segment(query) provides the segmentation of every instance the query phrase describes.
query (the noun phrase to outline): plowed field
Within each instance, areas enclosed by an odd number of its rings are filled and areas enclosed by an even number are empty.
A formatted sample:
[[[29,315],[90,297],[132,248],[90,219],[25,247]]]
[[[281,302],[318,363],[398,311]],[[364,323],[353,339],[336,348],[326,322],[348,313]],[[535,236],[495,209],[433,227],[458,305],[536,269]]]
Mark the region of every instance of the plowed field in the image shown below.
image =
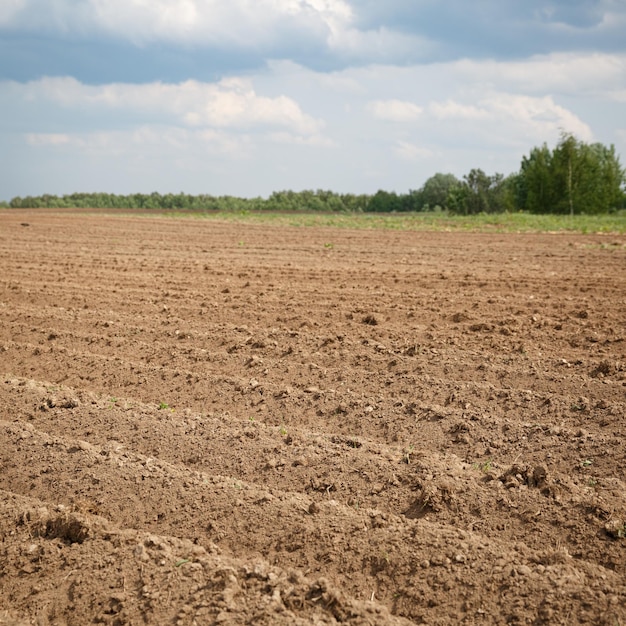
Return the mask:
[[[0,220],[0,624],[428,624],[626,624],[626,237],[609,235],[432,233],[306,228],[146,216],[115,216],[4,210]]]

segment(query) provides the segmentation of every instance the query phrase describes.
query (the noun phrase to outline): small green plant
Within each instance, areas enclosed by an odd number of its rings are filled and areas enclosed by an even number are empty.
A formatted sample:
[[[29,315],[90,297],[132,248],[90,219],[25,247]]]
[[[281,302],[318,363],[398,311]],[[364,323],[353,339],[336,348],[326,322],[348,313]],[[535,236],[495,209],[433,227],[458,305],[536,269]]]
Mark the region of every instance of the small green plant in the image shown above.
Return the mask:
[[[349,441],[349,445],[354,449],[361,447],[361,445],[358,441],[356,437],[357,436],[352,436]]]
[[[334,244],[330,242],[327,242],[323,244],[325,249],[330,249],[334,248]]]
[[[404,454],[403,460],[408,466],[411,462],[411,455],[412,455],[414,451],[414,446],[410,444]]]
[[[605,525],[605,530],[607,534],[615,539],[626,539],[626,522],[619,520],[609,520]]]
[[[281,426],[279,430],[280,435],[284,437],[285,436],[287,435],[287,430],[284,425],[281,425]]]
[[[585,468],[591,466],[593,462],[593,461],[589,459],[584,459],[586,460],[581,461],[581,467]]]
[[[487,461],[480,463],[473,463],[472,466],[475,469],[480,471],[484,473],[486,473],[490,472],[493,468],[493,461],[491,460],[487,460]]]
[[[158,410],[166,410],[170,408],[168,404],[163,402],[160,402],[158,406]]]
[[[190,562],[190,560],[185,558],[181,558],[183,559],[179,559],[175,564],[175,567],[179,567],[182,566],[182,565]]]

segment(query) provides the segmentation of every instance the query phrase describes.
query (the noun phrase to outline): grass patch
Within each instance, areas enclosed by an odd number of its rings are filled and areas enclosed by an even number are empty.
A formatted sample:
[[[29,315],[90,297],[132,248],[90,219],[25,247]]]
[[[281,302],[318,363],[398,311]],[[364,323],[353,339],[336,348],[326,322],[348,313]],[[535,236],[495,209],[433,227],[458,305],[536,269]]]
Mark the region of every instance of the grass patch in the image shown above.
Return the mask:
[[[626,234],[626,210],[611,214],[599,215],[536,215],[524,213],[483,214],[469,216],[451,215],[443,212],[429,213],[384,214],[360,213],[286,213],[244,212],[167,212],[161,215],[176,218],[191,218],[224,222],[268,224],[298,227],[310,227],[381,230],[449,232],[539,233],[562,232],[585,234],[601,233]]]
[[[368,230],[384,230],[430,232],[518,233],[626,234],[626,209],[609,214],[595,215],[566,215],[517,213],[481,214],[468,216],[448,214],[444,211],[431,212],[384,214],[380,213],[308,213],[304,212],[282,213],[266,211],[249,211],[151,210],[120,209],[108,211],[104,209],[96,211],[99,216],[110,215],[125,217],[146,218],[163,217],[177,219],[194,219],[220,222],[250,224],[266,224],[279,226]],[[95,211],[88,209],[68,211],[83,215],[92,215]],[[330,242],[324,244],[325,249],[332,249],[334,244]],[[239,241],[238,246],[245,247],[245,241]],[[54,214],[55,209],[49,209],[49,214]]]

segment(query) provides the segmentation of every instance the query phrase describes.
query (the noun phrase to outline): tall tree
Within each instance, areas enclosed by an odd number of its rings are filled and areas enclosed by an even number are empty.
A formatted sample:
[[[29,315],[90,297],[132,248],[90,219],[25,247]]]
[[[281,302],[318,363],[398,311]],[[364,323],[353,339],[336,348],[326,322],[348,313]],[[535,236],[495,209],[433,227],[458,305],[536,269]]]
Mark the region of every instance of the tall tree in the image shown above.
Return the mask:
[[[447,201],[451,190],[460,185],[460,181],[452,173],[436,173],[425,182],[420,191],[421,195],[420,199],[421,201],[423,210],[433,210],[437,207],[448,209]]]
[[[563,133],[558,144],[551,153],[545,144],[540,148],[534,148],[528,157],[524,157],[521,165],[519,187],[521,191],[518,198],[519,208],[536,213],[550,212],[575,214],[582,213],[602,213],[620,207],[623,202],[623,188],[626,181],[626,176],[613,146],[607,147],[599,143],[587,144],[577,139],[571,134]]]
[[[512,193],[511,189],[515,183],[515,179],[511,177],[506,178],[499,173],[489,176],[481,168],[474,168],[465,176],[460,184],[451,188],[446,204],[451,212],[461,214],[493,213],[511,210],[513,206]]]
[[[552,172],[552,154],[545,142],[540,148],[536,147],[532,149],[528,157],[523,157],[520,170],[520,180],[518,198],[518,207],[534,213],[548,212],[554,204],[555,188]]]
[[[382,190],[380,190],[370,198],[367,208],[367,212],[382,212],[387,213],[402,211],[402,199],[394,192],[389,192]]]

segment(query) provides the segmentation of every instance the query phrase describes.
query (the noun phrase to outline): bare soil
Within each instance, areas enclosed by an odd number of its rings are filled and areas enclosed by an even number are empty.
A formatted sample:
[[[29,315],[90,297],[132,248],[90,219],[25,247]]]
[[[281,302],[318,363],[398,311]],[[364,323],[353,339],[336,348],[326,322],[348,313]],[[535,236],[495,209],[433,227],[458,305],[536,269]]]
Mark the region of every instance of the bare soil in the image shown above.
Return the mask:
[[[5,210],[0,215],[0,624],[261,624],[626,624],[626,237],[617,235],[428,233],[313,229],[156,217]]]

